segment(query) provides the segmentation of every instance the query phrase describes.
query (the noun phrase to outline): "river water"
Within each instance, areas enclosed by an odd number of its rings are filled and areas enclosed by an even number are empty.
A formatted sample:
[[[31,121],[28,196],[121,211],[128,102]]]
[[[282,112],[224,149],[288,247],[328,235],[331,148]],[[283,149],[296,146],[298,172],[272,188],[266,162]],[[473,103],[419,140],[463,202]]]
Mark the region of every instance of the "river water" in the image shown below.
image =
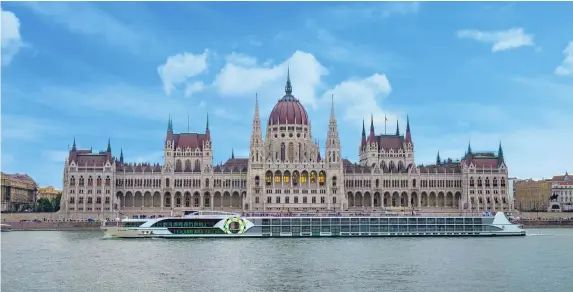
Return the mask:
[[[99,232],[10,232],[1,234],[1,292],[40,291],[44,292],[59,291],[136,291],[140,292],[177,291],[262,291],[352,291],[402,291],[527,292],[549,291],[554,292],[573,292],[573,229],[529,229],[527,237],[499,238],[310,238],[246,239],[102,239]]]

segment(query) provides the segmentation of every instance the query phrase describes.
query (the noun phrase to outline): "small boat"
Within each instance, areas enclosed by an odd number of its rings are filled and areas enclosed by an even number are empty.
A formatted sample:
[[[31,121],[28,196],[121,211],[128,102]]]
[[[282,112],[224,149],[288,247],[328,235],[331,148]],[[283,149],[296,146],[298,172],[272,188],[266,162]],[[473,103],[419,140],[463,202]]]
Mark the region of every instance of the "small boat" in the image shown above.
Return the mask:
[[[3,232],[8,232],[12,230],[12,227],[8,224],[0,224],[0,231]]]
[[[104,238],[199,238],[214,237],[218,238],[257,237],[349,237],[358,236],[375,237],[398,236],[418,236],[422,237],[435,236],[523,236],[527,233],[519,225],[510,223],[502,211],[495,214],[485,214],[481,216],[455,216],[449,217],[413,216],[312,216],[305,214],[290,216],[269,216],[243,217],[239,214],[234,213],[211,211],[186,211],[182,217],[166,217],[150,219],[127,219],[103,222],[101,228],[104,233]]]

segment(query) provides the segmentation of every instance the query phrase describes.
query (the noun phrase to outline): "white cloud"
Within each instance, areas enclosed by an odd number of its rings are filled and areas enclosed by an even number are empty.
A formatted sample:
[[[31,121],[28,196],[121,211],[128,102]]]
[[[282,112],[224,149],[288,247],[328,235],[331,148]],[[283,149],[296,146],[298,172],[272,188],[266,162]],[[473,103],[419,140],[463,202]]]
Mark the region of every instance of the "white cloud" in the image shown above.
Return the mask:
[[[177,85],[185,83],[191,78],[196,76],[206,71],[207,67],[208,50],[207,49],[201,54],[194,54],[185,52],[168,57],[165,64],[160,65],[157,69],[163,84],[164,90],[167,95],[170,95],[175,89]]]
[[[255,66],[257,64],[257,60],[255,57],[249,56],[245,54],[233,52],[232,53],[226,56],[225,58],[227,63],[229,63],[242,66],[249,67]]]
[[[1,39],[2,61],[2,66],[8,66],[13,58],[18,52],[22,45],[22,39],[20,33],[20,21],[13,12],[7,11],[0,9],[1,13]]]
[[[514,49],[524,46],[530,46],[534,45],[533,36],[532,34],[526,34],[522,28],[512,28],[504,31],[491,31],[487,32],[475,30],[461,30],[457,31],[457,36],[460,38],[469,38],[480,42],[493,44],[491,51],[496,52]]]
[[[92,35],[101,37],[106,42],[124,48],[139,52],[143,50],[149,50],[149,46],[142,46],[141,42],[147,42],[152,38],[141,30],[135,30],[125,24],[111,15],[104,11],[99,9],[90,3],[84,2],[69,3],[65,2],[23,2],[18,4],[29,9],[34,13],[65,27],[71,32],[87,35]]]
[[[287,67],[290,68],[291,79],[293,88],[293,93],[305,106],[316,107],[316,90],[321,84],[321,77],[329,73],[318,61],[312,54],[300,51],[296,51],[290,58],[279,64],[272,66],[248,66],[232,63],[227,63],[221,70],[214,80],[213,84],[222,95],[233,96],[243,96],[253,97],[257,92],[262,103],[269,100],[273,104],[285,94],[278,89],[284,88],[287,72]]]
[[[68,151],[58,150],[44,150],[46,151],[42,151],[42,157],[53,162],[60,163],[64,163],[65,159],[68,157],[69,153]]]
[[[330,101],[332,95],[334,95],[335,107],[345,109],[342,115],[342,120],[352,122],[360,126],[364,118],[367,124],[369,124],[371,115],[373,115],[376,126],[383,126],[385,115],[392,122],[396,121],[396,116],[385,111],[380,106],[379,101],[391,92],[391,86],[386,76],[382,74],[375,74],[369,77],[361,79],[343,81],[332,89],[324,93],[323,97],[323,101]],[[382,132],[378,129],[377,133]]]
[[[565,54],[565,58],[562,63],[562,64],[558,66],[555,70],[555,74],[564,76],[573,75],[573,41],[571,41],[563,52],[564,56]]]
[[[201,81],[196,81],[192,83],[187,85],[185,92],[185,96],[188,97],[194,95],[192,94],[198,93],[203,91],[207,88],[203,82]]]

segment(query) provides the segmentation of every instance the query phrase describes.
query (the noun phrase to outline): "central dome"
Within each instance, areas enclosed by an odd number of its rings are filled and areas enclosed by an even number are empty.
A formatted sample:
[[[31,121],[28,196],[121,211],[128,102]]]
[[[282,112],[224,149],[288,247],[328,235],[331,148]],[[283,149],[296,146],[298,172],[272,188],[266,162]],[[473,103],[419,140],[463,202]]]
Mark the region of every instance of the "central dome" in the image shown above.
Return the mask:
[[[294,124],[299,125],[308,125],[308,116],[306,111],[302,104],[292,94],[292,88],[290,78],[290,71],[287,74],[287,80],[285,88],[285,95],[280,99],[271,112],[268,121],[268,125],[277,125],[279,124],[290,125]]]

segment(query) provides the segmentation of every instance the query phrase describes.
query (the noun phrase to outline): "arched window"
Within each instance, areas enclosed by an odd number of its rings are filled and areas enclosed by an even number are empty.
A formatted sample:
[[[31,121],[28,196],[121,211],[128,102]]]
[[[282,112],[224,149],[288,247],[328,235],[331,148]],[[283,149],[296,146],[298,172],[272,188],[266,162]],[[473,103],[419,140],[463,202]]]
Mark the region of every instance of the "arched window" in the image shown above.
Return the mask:
[[[333,196],[332,199],[332,203],[335,204],[336,204],[336,200],[337,201],[335,196]]]

